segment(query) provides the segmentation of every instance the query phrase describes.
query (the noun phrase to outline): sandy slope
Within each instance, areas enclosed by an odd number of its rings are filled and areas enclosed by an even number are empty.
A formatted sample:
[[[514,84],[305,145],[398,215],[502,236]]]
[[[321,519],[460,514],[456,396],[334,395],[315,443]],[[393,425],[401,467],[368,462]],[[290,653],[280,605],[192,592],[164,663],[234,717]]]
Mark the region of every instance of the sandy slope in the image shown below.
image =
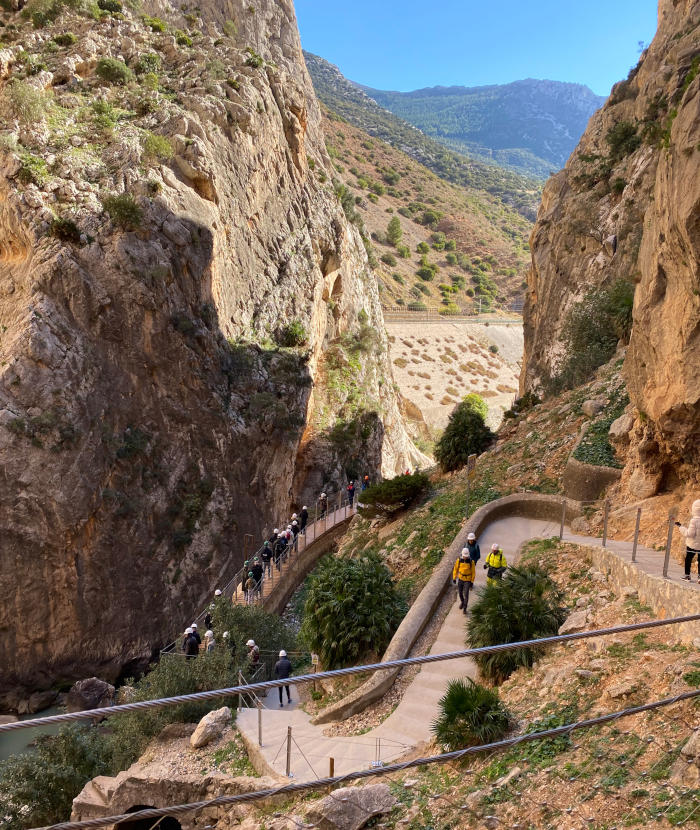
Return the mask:
[[[394,376],[402,394],[420,409],[426,422],[432,431],[443,429],[454,406],[469,392],[477,392],[485,398],[489,407],[488,423],[493,429],[500,424],[503,411],[511,406],[518,389],[518,379],[523,348],[523,332],[521,326],[469,323],[462,321],[398,321],[386,320],[386,327],[389,337]],[[490,345],[498,348],[496,355],[489,350]]]

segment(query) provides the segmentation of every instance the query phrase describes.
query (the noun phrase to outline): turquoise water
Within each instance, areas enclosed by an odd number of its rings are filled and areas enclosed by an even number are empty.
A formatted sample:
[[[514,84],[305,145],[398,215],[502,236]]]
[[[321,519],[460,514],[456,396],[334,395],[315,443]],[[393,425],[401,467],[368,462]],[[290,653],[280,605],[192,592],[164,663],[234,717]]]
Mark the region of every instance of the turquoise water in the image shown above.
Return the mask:
[[[36,727],[4,733],[0,733],[0,762],[12,755],[27,752],[32,750],[31,744],[38,736],[58,733],[61,725],[57,724],[43,727]],[[66,711],[60,707],[52,707],[35,714],[20,716],[20,720],[25,720],[59,714]]]

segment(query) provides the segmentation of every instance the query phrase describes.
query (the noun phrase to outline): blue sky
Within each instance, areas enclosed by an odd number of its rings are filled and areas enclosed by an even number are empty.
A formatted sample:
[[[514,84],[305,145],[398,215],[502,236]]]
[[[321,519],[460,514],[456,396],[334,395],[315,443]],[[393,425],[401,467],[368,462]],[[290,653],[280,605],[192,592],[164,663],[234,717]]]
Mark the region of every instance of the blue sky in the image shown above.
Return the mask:
[[[638,41],[650,42],[656,29],[657,0],[518,0],[442,0],[435,2],[412,0],[295,0],[303,48],[337,64],[346,77],[375,88],[405,91],[433,85],[459,85],[472,86],[513,81],[527,77],[584,83],[599,95],[607,95],[612,85],[625,77],[638,58]]]

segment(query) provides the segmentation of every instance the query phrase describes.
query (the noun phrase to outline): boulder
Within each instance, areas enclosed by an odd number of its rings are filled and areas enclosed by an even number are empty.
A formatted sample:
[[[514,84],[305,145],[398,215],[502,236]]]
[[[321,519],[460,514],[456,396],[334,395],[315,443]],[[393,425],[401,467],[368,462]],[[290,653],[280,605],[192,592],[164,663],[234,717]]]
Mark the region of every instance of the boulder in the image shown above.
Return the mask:
[[[634,419],[633,415],[629,413],[625,413],[615,420],[610,426],[608,436],[611,443],[622,443],[629,442],[629,434],[633,427],[634,423]]]
[[[662,480],[662,473],[660,472],[646,470],[642,467],[636,467],[630,476],[628,483],[628,490],[631,497],[635,499],[642,500],[649,498],[657,494]]]
[[[594,417],[600,413],[605,407],[605,401],[601,399],[590,399],[583,402],[582,407],[581,407],[583,414],[589,417]]]
[[[675,784],[690,788],[697,788],[700,784],[700,729],[696,729],[681,750],[679,758],[675,762],[670,771],[670,781]]]
[[[588,620],[588,610],[580,610],[572,613],[564,622],[560,627],[558,632],[560,635],[572,633],[583,630],[586,628]]]
[[[585,535],[589,535],[590,531],[590,525],[587,519],[583,516],[579,516],[574,518],[571,522],[570,528],[573,533]]]
[[[631,678],[625,678],[610,686],[607,691],[609,696],[614,699],[626,697],[636,691],[638,687],[637,682]]]
[[[319,830],[359,830],[373,817],[390,811],[397,801],[391,794],[389,787],[385,782],[369,786],[341,788],[313,805],[306,814],[306,818],[315,823]]]
[[[194,748],[198,748],[202,747],[221,736],[226,727],[230,725],[231,719],[231,712],[229,707],[224,707],[210,712],[201,719],[190,738],[190,745]]]
[[[74,712],[99,708],[110,706],[114,702],[115,690],[114,686],[96,677],[91,677],[76,682],[71,688],[66,698],[66,707],[68,712]]]

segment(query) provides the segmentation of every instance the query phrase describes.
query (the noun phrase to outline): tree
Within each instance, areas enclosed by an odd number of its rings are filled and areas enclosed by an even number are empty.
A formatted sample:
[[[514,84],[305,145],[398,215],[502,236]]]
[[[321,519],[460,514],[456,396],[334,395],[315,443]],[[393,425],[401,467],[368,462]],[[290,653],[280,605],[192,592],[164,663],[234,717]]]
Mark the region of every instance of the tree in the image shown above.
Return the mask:
[[[450,751],[470,746],[476,746],[498,740],[507,732],[510,724],[510,715],[500,699],[496,690],[486,688],[469,678],[450,680],[446,693],[439,702],[440,715],[433,723],[432,730],[443,748]]]
[[[427,475],[419,471],[411,475],[401,475],[383,481],[362,492],[360,511],[362,515],[375,516],[379,513],[390,514],[406,508],[425,492],[430,482]]]
[[[476,602],[471,605],[471,616],[467,639],[468,645],[473,648],[540,638],[556,634],[566,617],[566,611],[562,605],[562,594],[547,572],[539,567],[510,567],[498,585],[487,585]],[[495,682],[500,682],[521,666],[530,667],[542,652],[542,648],[522,648],[498,653],[478,655],[475,659],[483,676]]]
[[[397,590],[389,571],[377,554],[373,553],[359,558],[326,557],[311,576],[300,635],[309,649],[319,654],[324,667],[331,669],[356,663],[371,653],[379,656],[386,647],[407,610],[406,603]]]
[[[435,456],[444,472],[458,469],[466,465],[469,455],[475,453],[479,454],[487,447],[494,437],[492,432],[485,422],[486,404],[480,396],[473,393],[465,398],[455,409],[450,416],[448,424],[438,442],[435,449]]]
[[[386,235],[388,242],[395,247],[401,242],[402,236],[402,230],[400,222],[397,216],[393,216],[388,223]]]

